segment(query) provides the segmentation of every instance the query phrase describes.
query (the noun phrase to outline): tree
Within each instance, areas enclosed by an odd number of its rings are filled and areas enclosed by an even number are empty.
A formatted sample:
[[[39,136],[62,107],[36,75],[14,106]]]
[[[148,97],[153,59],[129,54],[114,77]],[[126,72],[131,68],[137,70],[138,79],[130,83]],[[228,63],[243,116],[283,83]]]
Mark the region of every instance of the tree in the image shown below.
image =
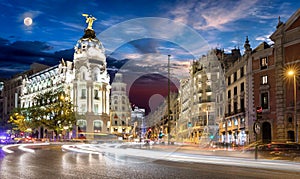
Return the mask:
[[[65,127],[71,128],[76,122],[75,114],[73,105],[70,99],[63,90],[56,91],[49,91],[38,95],[34,97],[33,102],[33,106],[27,108],[19,109],[18,112],[11,115],[11,121],[16,125],[19,130],[24,131],[28,128],[35,129],[42,126],[50,130],[54,130],[57,134],[61,132]]]
[[[8,122],[12,124],[12,130],[16,131],[20,130],[18,131],[26,131],[26,130],[31,128],[32,127],[32,123],[28,120],[26,120],[26,116],[22,113],[25,111],[20,108],[16,108],[12,113],[10,116],[9,120]]]
[[[34,123],[38,124],[39,126],[43,126],[47,128],[55,131],[59,134],[63,129],[65,127],[71,128],[76,122],[75,114],[73,105],[70,99],[65,93],[64,91],[58,91],[56,92],[50,91],[43,94],[36,96],[34,100],[37,104],[33,108],[29,110],[29,114],[30,114],[32,119],[34,119]]]

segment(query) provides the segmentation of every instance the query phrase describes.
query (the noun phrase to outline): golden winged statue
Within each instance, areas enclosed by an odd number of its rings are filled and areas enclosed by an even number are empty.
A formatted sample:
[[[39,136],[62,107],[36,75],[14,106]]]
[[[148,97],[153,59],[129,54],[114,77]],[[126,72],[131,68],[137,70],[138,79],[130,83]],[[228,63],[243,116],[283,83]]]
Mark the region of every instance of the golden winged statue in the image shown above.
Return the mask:
[[[91,29],[92,31],[92,25],[95,20],[98,20],[96,18],[91,15],[86,14],[82,14],[82,16],[86,17],[86,22],[88,25],[87,29]]]

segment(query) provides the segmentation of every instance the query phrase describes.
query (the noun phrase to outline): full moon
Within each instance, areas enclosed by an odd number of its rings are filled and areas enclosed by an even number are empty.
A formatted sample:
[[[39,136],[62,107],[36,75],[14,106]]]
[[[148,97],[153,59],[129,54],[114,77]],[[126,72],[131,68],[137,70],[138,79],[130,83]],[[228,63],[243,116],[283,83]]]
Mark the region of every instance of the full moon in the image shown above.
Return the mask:
[[[32,22],[32,18],[28,17],[27,16],[24,20],[24,24],[27,26],[30,26],[31,25],[33,21]]]

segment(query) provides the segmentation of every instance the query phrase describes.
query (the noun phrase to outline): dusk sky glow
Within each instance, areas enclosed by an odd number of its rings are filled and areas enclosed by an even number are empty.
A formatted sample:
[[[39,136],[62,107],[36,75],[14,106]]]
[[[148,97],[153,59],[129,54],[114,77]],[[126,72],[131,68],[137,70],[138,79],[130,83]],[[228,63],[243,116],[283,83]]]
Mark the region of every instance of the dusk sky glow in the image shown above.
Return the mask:
[[[152,73],[166,76],[167,55],[172,54],[171,70],[172,78],[177,79],[186,77],[188,73],[188,67],[191,61],[198,58],[212,48],[221,48],[228,52],[234,48],[240,48],[242,53],[246,36],[248,35],[252,49],[264,41],[272,45],[269,37],[276,29],[279,15],[283,23],[300,7],[300,1],[294,0],[283,1],[273,0],[205,1],[193,0],[181,1],[157,0],[153,1],[141,0],[122,1],[118,0],[109,1],[95,0],[88,1],[76,0],[72,1],[60,0],[42,0],[26,1],[14,0],[10,1],[0,0],[1,15],[0,48],[0,78],[8,78],[15,74],[26,71],[33,62],[51,65],[57,64],[61,58],[69,58],[76,42],[83,34],[86,27],[84,13],[92,15],[97,18],[93,25],[94,30],[106,49],[106,55],[116,60],[130,59],[136,62],[122,67],[123,72],[135,72],[135,80],[144,75]],[[27,24],[23,21],[27,17],[32,18],[26,20]]]

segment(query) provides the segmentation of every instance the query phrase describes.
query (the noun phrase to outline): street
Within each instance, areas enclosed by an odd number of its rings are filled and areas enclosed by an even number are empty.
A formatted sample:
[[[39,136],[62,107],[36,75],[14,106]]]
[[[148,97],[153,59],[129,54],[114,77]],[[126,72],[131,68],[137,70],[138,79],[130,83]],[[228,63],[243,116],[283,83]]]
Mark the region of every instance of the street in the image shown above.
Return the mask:
[[[97,146],[84,144],[68,145],[72,148],[86,147],[87,153],[67,151],[62,151],[62,144],[51,144],[47,145],[30,145],[26,146],[27,150],[23,151],[23,149],[15,146],[9,149],[14,153],[7,153],[0,149],[0,179],[13,178],[28,178],[32,179],[39,178],[126,178],[215,178],[296,178],[300,173],[296,171],[284,170],[279,170],[231,165],[224,165],[220,162],[210,163],[203,163],[191,160],[196,154],[178,153],[172,150],[172,154],[161,151],[156,151],[140,149],[134,149],[135,156],[129,154],[131,149],[127,148],[118,148],[118,155],[112,152],[117,148],[106,148],[104,143]],[[101,149],[107,151],[98,154],[92,153],[90,149],[96,150]],[[222,160],[216,156],[211,156],[206,159],[212,158]],[[145,157],[140,157],[137,151],[140,151]],[[173,160],[179,157],[184,160],[180,161]],[[204,157],[199,154],[199,159]],[[155,158],[158,156],[163,156],[165,157]],[[145,156],[148,154],[152,156]],[[232,161],[235,162],[234,158]]]

